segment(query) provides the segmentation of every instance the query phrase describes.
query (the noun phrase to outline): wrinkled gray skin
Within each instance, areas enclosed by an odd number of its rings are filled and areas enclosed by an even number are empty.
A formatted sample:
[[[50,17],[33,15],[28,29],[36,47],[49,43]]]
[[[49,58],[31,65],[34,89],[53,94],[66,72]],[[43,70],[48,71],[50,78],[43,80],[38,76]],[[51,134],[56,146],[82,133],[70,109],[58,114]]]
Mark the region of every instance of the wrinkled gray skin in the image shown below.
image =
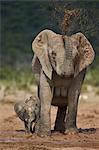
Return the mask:
[[[34,121],[35,123],[36,124],[39,119],[40,109],[40,100],[36,97],[32,97],[32,96],[24,102],[19,102],[15,104],[14,109],[18,117],[24,122],[25,128],[26,133],[31,133],[33,132],[32,125]],[[35,126],[38,127],[35,125],[34,126],[35,129]],[[36,129],[37,132],[37,127]]]
[[[38,96],[40,99],[41,103],[40,118],[38,122],[37,121],[38,126],[38,130],[37,132],[39,136],[46,136],[51,135],[51,119],[50,114],[51,108],[51,104],[58,107],[54,130],[63,132],[68,133],[75,133],[78,131],[77,128],[76,120],[77,112],[78,100],[80,93],[82,84],[85,76],[86,70],[86,69],[92,62],[94,58],[94,53],[93,49],[91,45],[85,36],[81,33],[77,33],[71,36],[61,35],[57,34],[54,32],[50,30],[42,30],[44,31],[40,32],[34,40],[32,44],[32,48],[35,54],[32,63],[32,67],[38,86]]]

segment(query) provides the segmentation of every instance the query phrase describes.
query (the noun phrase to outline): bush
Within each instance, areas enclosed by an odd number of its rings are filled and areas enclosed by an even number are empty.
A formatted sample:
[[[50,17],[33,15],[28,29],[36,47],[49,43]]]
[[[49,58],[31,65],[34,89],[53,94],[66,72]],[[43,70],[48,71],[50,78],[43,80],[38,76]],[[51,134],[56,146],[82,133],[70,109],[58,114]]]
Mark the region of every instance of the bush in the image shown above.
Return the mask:
[[[99,86],[99,67],[95,67],[97,68],[94,68],[91,70],[87,72],[85,80],[85,84],[93,85],[94,86]]]
[[[7,66],[0,69],[0,83],[5,85],[8,89],[11,88],[26,89],[28,90],[30,85],[31,85],[35,84],[35,80],[33,75],[32,72],[32,71],[29,67],[20,69],[21,70],[14,70],[16,69],[9,66]]]

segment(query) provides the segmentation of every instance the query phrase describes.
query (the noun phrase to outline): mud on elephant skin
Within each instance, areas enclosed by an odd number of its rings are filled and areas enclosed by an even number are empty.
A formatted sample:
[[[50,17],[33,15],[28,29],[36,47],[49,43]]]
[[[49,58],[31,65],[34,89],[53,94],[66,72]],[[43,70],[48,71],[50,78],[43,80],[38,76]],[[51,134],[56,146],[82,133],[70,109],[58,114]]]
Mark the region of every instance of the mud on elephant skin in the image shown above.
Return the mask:
[[[32,48],[34,52],[34,57],[32,63],[32,69],[38,84],[38,95],[40,99],[41,105],[40,115],[39,126],[38,135],[42,136],[46,136],[51,134],[51,120],[50,116],[51,104],[55,106],[58,106],[58,110],[56,119],[55,124],[55,130],[60,131],[67,133],[73,133],[78,131],[77,128],[76,122],[77,110],[78,100],[83,82],[85,76],[86,70],[87,67],[93,62],[94,58],[94,51],[90,43],[86,37],[81,33],[77,33],[70,36],[57,34],[54,32],[50,30],[47,29],[42,31],[37,35],[32,44]]]
[[[19,102],[14,105],[14,109],[18,117],[24,122],[25,128],[26,133],[32,133],[33,131],[32,126],[34,121],[35,125],[34,123],[34,130],[36,129],[37,131],[37,123],[39,119],[40,109],[40,102],[39,98],[34,96],[34,97],[31,96],[30,98],[23,102],[24,101],[20,102]]]

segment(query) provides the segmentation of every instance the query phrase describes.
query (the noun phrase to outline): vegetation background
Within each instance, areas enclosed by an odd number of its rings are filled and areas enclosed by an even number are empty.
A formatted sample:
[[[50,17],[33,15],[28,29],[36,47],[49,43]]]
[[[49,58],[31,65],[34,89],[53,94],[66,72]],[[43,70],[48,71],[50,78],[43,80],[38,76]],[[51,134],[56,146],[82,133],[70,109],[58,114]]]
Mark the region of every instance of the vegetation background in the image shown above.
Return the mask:
[[[31,48],[31,44],[35,36],[42,30],[47,28],[59,33],[64,34],[62,30],[61,24],[64,19],[64,14],[65,10],[79,10],[80,14],[78,17],[74,17],[69,29],[66,33],[66,34],[70,35],[77,32],[81,32],[86,35],[87,39],[88,38],[92,45],[96,53],[96,57],[93,64],[91,65],[86,77],[85,83],[88,84],[95,86],[99,86],[99,1],[79,1],[81,0],[69,1],[63,0],[57,1],[53,0],[37,1],[33,0],[29,1],[20,1],[22,0],[14,1],[16,0],[10,1],[5,1],[1,0],[0,3],[0,8],[1,22],[0,24],[1,28],[0,35],[1,33],[0,42],[0,83],[6,86],[8,89],[12,87],[20,89],[29,89],[29,85],[35,84],[35,80],[32,73],[31,64],[33,53]]]

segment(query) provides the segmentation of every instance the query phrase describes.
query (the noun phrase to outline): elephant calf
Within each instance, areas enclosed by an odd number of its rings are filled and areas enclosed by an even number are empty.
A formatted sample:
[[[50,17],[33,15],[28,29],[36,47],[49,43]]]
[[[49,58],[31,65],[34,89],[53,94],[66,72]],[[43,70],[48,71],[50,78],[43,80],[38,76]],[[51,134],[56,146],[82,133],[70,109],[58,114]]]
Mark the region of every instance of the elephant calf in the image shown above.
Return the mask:
[[[19,118],[24,122],[26,132],[28,133],[32,133],[33,129],[32,131],[32,125],[34,121],[35,123],[36,124],[39,119],[40,104],[40,101],[38,97],[32,97],[32,96],[24,102],[19,102],[15,104],[14,109]]]

